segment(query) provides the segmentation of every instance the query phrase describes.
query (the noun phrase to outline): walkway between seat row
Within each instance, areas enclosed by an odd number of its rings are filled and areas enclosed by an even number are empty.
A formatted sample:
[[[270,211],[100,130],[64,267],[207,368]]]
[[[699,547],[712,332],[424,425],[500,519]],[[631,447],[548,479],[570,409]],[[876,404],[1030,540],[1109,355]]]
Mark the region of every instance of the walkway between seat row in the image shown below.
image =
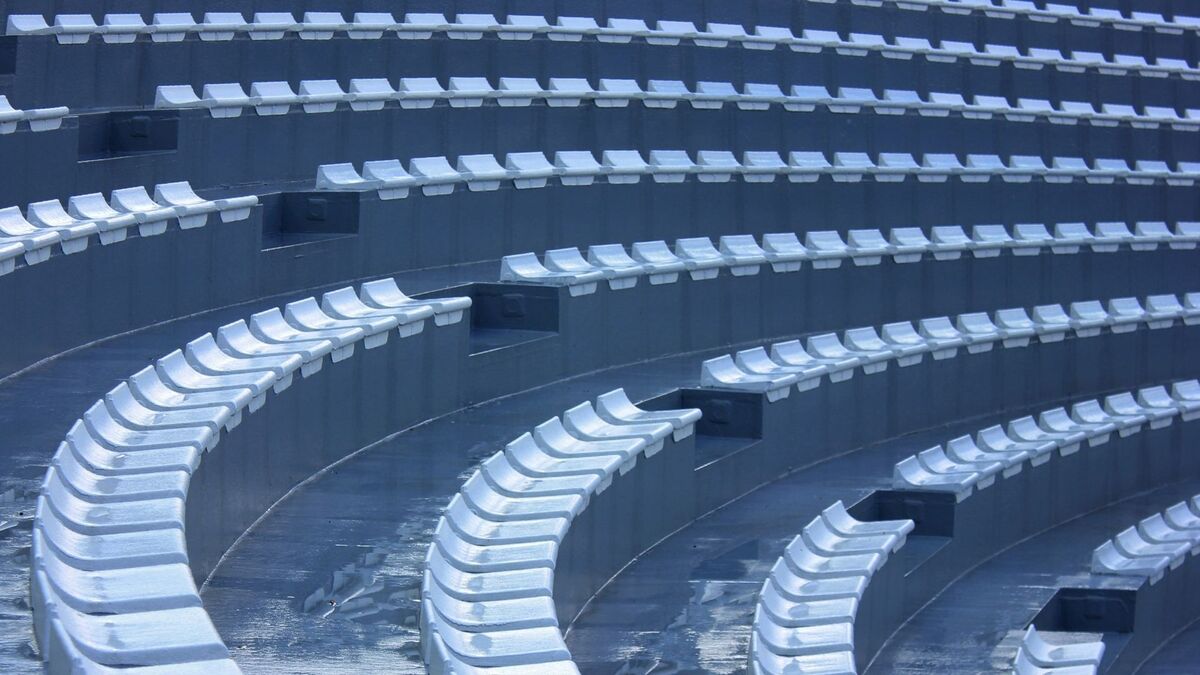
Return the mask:
[[[612,369],[572,379],[461,410],[399,434],[352,457],[302,487],[271,510],[227,556],[200,593],[205,606],[235,659],[248,672],[401,672],[424,673],[418,646],[419,595],[424,559],[439,515],[476,465],[522,433],[573,405],[622,386],[635,402],[687,385],[695,387],[700,360],[715,353],[705,352]]]
[[[1093,549],[1110,537],[1142,519],[1200,492],[1200,481],[1191,480],[1169,485],[1122,501],[1080,517],[1019,543],[972,570],[947,588],[896,632],[867,670],[867,674],[910,674],[938,672],[1009,672],[1024,629],[1060,587],[1077,587],[1089,580]]]
[[[1053,406],[1039,401],[1027,410],[958,420],[954,424],[893,438],[797,471],[687,526],[625,570],[608,588],[604,589],[567,635],[567,645],[584,674],[614,673],[627,666],[635,672],[647,672],[654,664],[668,672],[736,673],[744,671],[757,593],[772,566],[805,524],[838,499],[850,505],[876,490],[890,490],[895,462],[946,440]],[[896,554],[901,564],[929,555],[933,537],[910,537],[907,545]]]
[[[33,651],[31,621],[28,607],[29,549],[37,491],[52,456],[71,424],[118,382],[145,367],[148,363],[223,325],[313,294],[316,290],[305,290],[294,294],[247,303],[165,323],[79,349],[0,381],[0,576],[0,673],[41,672],[40,664]],[[490,262],[404,273],[396,277],[401,288],[413,294],[473,281],[495,280],[498,262]]]

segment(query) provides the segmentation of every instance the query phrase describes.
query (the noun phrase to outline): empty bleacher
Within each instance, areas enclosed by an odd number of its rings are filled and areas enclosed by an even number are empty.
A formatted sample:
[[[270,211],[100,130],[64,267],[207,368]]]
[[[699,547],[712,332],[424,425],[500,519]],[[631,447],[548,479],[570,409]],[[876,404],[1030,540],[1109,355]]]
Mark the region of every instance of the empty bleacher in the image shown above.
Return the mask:
[[[1200,235],[1200,12],[1184,0],[763,0],[746,3],[481,1],[454,3],[8,0],[0,16],[0,467],[0,672],[1018,672],[1189,672],[1194,665],[1196,564],[1199,417]]]

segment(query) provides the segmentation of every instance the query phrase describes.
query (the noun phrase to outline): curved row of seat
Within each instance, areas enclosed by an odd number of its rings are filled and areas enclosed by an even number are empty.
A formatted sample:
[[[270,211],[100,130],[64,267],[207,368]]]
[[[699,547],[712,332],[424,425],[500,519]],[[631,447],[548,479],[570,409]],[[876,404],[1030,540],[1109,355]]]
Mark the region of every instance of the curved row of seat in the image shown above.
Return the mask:
[[[123,242],[134,227],[141,238],[164,233],[173,220],[182,230],[206,226],[210,214],[218,214],[223,222],[246,220],[259,199],[253,195],[210,200],[199,197],[187,181],[156,185],[153,198],[143,186],[113,190],[109,201],[100,193],[72,196],[65,209],[60,200],[48,200],[29,204],[24,214],[17,206],[0,209],[0,275],[13,271],[19,260],[30,266],[47,260],[55,246],[65,255],[84,251],[93,235],[104,245]]]
[[[577,673],[559,629],[553,596],[554,574],[558,549],[571,524],[595,496],[607,489],[615,477],[633,471],[641,460],[662,451],[669,436],[678,441],[690,436],[702,413],[695,409],[648,411],[636,407],[621,388],[574,407],[525,433],[483,462],[450,503],[437,526],[426,558],[422,589],[421,636],[423,657],[431,673],[462,673],[491,668],[512,668],[510,672]]]
[[[1037,467],[1049,461],[1056,451],[1062,457],[1079,451],[1085,442],[1089,448],[1105,444],[1114,432],[1123,437],[1139,432],[1145,427],[1160,428],[1170,425],[1177,415],[1183,422],[1200,418],[1200,380],[1173,382],[1168,389],[1161,385],[1110,395],[1101,400],[1092,399],[1054,408],[982,429],[974,435],[962,435],[898,462],[894,468],[893,485],[896,489],[952,492],[960,503],[976,491],[992,486],[998,476],[1006,478],[1019,473],[1024,466]]]
[[[955,357],[964,346],[970,354],[990,351],[997,343],[1010,348],[1027,346],[1034,338],[1043,343],[1062,341],[1070,332],[1079,338],[1096,336],[1106,329],[1120,334],[1142,328],[1165,329],[1180,321],[1187,325],[1200,325],[1200,308],[1185,308],[1173,294],[1147,297],[1148,310],[1136,297],[1109,299],[1107,308],[1098,300],[1071,303],[1069,313],[1057,304],[1034,307],[1031,314],[1021,307],[995,311],[994,319],[985,312],[961,313],[953,323],[947,316],[920,319],[915,326],[907,320],[883,325],[879,331],[870,326],[846,330],[841,338],[834,332],[809,336],[803,344],[796,339],[772,345],[769,352],[761,346],[706,360],[701,366],[701,386],[763,393],[770,402],[786,398],[794,385],[799,392],[816,388],[826,376],[831,383],[849,379],[859,367],[866,374],[883,372],[894,359],[901,368],[920,363],[927,352],[938,360]],[[1200,299],[1200,294],[1190,294],[1194,302]]]
[[[238,672],[202,605],[189,566],[184,530],[185,502],[193,471],[218,444],[222,431],[236,428],[245,413],[260,409],[270,391],[281,392],[291,385],[297,372],[306,377],[320,371],[327,358],[332,364],[350,357],[359,343],[368,349],[384,345],[393,331],[403,338],[420,332],[430,317],[439,325],[460,321],[470,304],[469,297],[418,301],[404,296],[391,278],[364,284],[358,294],[349,287],[257,314],[192,341],[119,384],[75,423],[56,452],[42,484],[33,528],[31,588],[35,635],[52,672],[98,672],[107,667],[168,666],[171,672]]]
[[[1102,25],[1121,30],[1137,31],[1149,29],[1167,35],[1181,35],[1185,31],[1200,30],[1200,18],[1175,14],[1170,19],[1157,12],[1132,11],[1128,17],[1119,10],[1111,10],[1107,7],[1089,7],[1085,11],[1073,5],[1065,5],[1060,2],[1046,2],[1045,7],[1039,7],[1030,0],[954,0],[851,0],[852,4],[873,7],[883,6],[884,2],[901,10],[909,10],[923,12],[929,8],[960,16],[978,12],[989,18],[1002,19],[1026,18],[1039,23],[1057,23],[1061,21],[1087,28],[1097,28]],[[835,0],[807,0],[811,2],[832,2]]]
[[[1200,110],[1188,109],[1181,115],[1174,107],[1146,106],[1140,110],[1129,104],[1062,101],[1056,105],[1047,99],[1018,98],[1015,105],[1003,96],[973,95],[969,101],[959,93],[931,92],[926,96],[908,89],[884,89],[881,96],[869,88],[839,87],[834,94],[821,85],[792,85],[786,94],[780,85],[769,83],[745,83],[739,92],[732,82],[698,81],[692,86],[678,80],[647,80],[644,85],[633,79],[600,78],[595,85],[583,78],[548,77],[544,86],[534,77],[498,77],[496,87],[485,77],[450,76],[445,86],[436,78],[401,77],[395,85],[385,78],[351,78],[345,87],[336,80],[300,80],[296,86],[286,81],[252,82],[248,92],[239,82],[204,84],[199,96],[191,85],[166,85],[157,87],[154,107],[161,109],[207,109],[214,118],[236,118],[248,107],[261,116],[288,114],[295,106],[307,113],[329,113],[343,106],[354,111],[378,111],[391,102],[404,109],[428,108],[442,101],[455,108],[480,107],[490,100],[502,107],[528,107],[538,100],[551,107],[576,107],[588,101],[598,107],[625,107],[636,101],[648,108],[674,108],[681,102],[698,109],[720,109],[727,103],[744,110],[765,110],[776,104],[791,112],[811,112],[820,105],[835,113],[857,113],[866,108],[883,115],[902,115],[912,110],[924,117],[944,117],[954,114],[970,119],[990,119],[998,115],[1016,123],[1043,120],[1062,125],[1084,123],[1105,127],[1127,123],[1136,128],[1154,129],[1164,124],[1181,131],[1200,131]]]
[[[1179,76],[1189,80],[1200,79],[1200,69],[1183,59],[1159,57],[1151,61],[1140,55],[1116,54],[1110,59],[1101,53],[1032,47],[1023,51],[1014,45],[986,44],[980,48],[969,42],[942,40],[935,45],[925,38],[898,36],[889,41],[884,35],[852,32],[843,38],[837,31],[804,29],[798,37],[789,27],[757,26],[748,31],[740,24],[708,22],[702,30],[690,21],[658,20],[653,28],[641,19],[610,18],[603,27],[591,17],[558,17],[552,25],[544,16],[510,15],[502,22],[491,14],[458,14],[453,21],[437,13],[410,13],[400,22],[390,13],[356,13],[349,22],[339,12],[306,12],[300,22],[289,13],[256,13],[249,23],[241,13],[206,13],[199,23],[189,13],[156,13],[148,24],[139,14],[106,14],[99,23],[89,14],[58,14],[50,22],[42,15],[10,15],[8,20],[7,35],[54,35],[62,44],[84,44],[95,34],[108,42],[130,42],[142,35],[159,42],[180,41],[191,35],[210,41],[227,40],[243,35],[255,40],[280,39],[293,34],[303,39],[324,40],[343,33],[351,39],[379,39],[389,35],[410,39],[430,39],[436,32],[451,39],[478,40],[489,34],[505,40],[526,40],[540,34],[551,40],[578,41],[590,36],[602,42],[625,43],[638,39],[653,45],[676,45],[686,41],[701,47],[723,48],[732,44],[751,49],[770,50],[782,46],[798,52],[817,53],[829,48],[844,56],[865,56],[875,52],[887,58],[911,60],[915,55],[937,63],[955,63],[961,58],[975,65],[996,66],[1009,62],[1018,68],[1039,70],[1049,66],[1065,72],[1093,71],[1110,75],[1134,74],[1149,77]]]
[[[868,177],[878,182],[902,182],[912,175],[922,182],[946,182],[953,176],[965,183],[984,183],[997,176],[1008,183],[1028,183],[1036,178],[1051,183],[1072,183],[1077,177],[1091,184],[1111,184],[1118,180],[1133,185],[1151,185],[1161,181],[1172,186],[1191,186],[1200,176],[1200,162],[1178,162],[1173,169],[1160,160],[1136,160],[1132,168],[1125,159],[1096,159],[1090,165],[1082,158],[1054,157],[1049,165],[1039,156],[1012,155],[1007,163],[997,154],[967,154],[962,161],[954,154],[926,153],[918,160],[908,153],[879,153],[876,160],[864,152],[835,152],[829,157],[818,151],[790,151],[786,161],[775,151],[744,151],[740,163],[731,150],[699,150],[694,161],[684,150],[650,150],[648,162],[639,151],[602,150],[600,162],[590,151],[556,151],[552,163],[543,152],[507,153],[502,166],[496,156],[489,154],[460,155],[454,164],[445,156],[411,158],[406,169],[400,159],[365,161],[361,174],[352,163],[320,165],[315,183],[318,190],[377,191],[381,199],[405,198],[414,187],[427,196],[450,194],[459,183],[474,191],[497,190],[503,182],[512,181],[518,189],[545,187],[551,178],[558,178],[563,185],[591,185],[598,177],[615,184],[633,184],[646,175],[661,183],[679,183],[694,175],[700,182],[728,182],[736,175],[746,182],[771,182],[784,175],[792,182],[808,183],[829,175],[836,182],[859,182]]]
[[[1148,580],[1152,584],[1157,583],[1168,570],[1178,568],[1189,555],[1200,555],[1200,494],[1170,507],[1163,512],[1148,517],[1119,533],[1095,549],[1092,559],[1091,570],[1093,574],[1129,576]],[[1200,391],[1200,385],[1192,390]]]
[[[1091,675],[1097,672],[1105,651],[1104,641],[1073,642],[1068,644],[1051,644],[1046,642],[1032,624],[1024,634],[1013,666],[1013,674],[1018,675]]]
[[[18,109],[12,106],[6,95],[0,95],[0,134],[10,134],[17,131],[19,123],[24,122],[32,132],[39,132],[55,130],[61,127],[63,119],[70,113],[67,107],[59,107],[32,109]]]
[[[1094,252],[1114,252],[1125,246],[1134,251],[1156,250],[1164,242],[1170,249],[1193,250],[1200,239],[1200,223],[1177,223],[1173,232],[1164,222],[1137,222],[1132,229],[1123,222],[1104,222],[1092,229],[1082,223],[1056,223],[1053,235],[1043,223],[1016,224],[1011,231],[1002,225],[973,226],[969,235],[961,226],[933,226],[928,235],[920,228],[892,228],[886,237],[880,229],[852,229],[844,236],[838,231],[808,231],[802,244],[796,233],[766,233],[758,240],[747,234],[721,236],[716,246],[709,237],[676,239],[673,249],[664,241],[635,242],[627,251],[623,244],[590,245],[585,256],[577,247],[547,250],[540,261],[534,252],[503,257],[500,275],[502,281],[569,287],[572,296],[594,293],[599,281],[606,279],[611,290],[631,289],[643,275],[654,285],[674,283],[685,270],[694,281],[715,278],[723,268],[736,276],[756,275],[766,263],[777,273],[799,271],[806,260],[816,269],[838,268],[846,259],[858,266],[879,265],[886,256],[899,264],[920,262],[926,255],[937,261],[954,260],[968,252],[975,257],[994,257],[1007,250],[1018,256],[1038,255],[1045,248],[1056,254],[1073,254],[1088,246]],[[1186,297],[1185,305],[1200,302],[1200,298]]]
[[[1030,0],[923,0],[850,0],[855,5],[878,7],[887,4],[904,10],[923,11],[931,8],[953,15],[969,15],[973,13],[980,13],[990,18],[1013,19],[1019,17],[1042,23],[1056,23],[1061,20],[1080,27],[1110,26],[1118,30],[1131,31],[1153,30],[1165,34],[1181,34],[1187,31],[1200,31],[1200,18],[1177,14],[1169,19],[1159,12],[1131,11],[1128,16],[1115,9],[1094,7],[1084,10],[1072,4],[1046,3],[1044,7],[1039,7]],[[830,3],[836,0],[806,0],[815,3]]]
[[[854,624],[859,604],[872,576],[905,542],[915,523],[911,520],[863,522],[851,517],[840,500],[812,520],[788,546],[762,585],[754,615],[750,651],[750,672],[756,674],[809,673],[856,674],[854,652]]]

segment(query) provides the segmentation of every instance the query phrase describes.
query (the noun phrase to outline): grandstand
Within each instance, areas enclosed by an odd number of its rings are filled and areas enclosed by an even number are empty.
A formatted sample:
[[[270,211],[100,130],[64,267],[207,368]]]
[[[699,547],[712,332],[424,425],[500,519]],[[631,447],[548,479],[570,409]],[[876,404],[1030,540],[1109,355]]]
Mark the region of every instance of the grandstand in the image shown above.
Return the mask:
[[[0,8],[0,673],[130,674],[391,672],[443,675],[917,673],[1176,674],[1200,672],[1200,89],[1200,6],[1189,0],[678,0],[386,2],[378,0],[7,0]]]

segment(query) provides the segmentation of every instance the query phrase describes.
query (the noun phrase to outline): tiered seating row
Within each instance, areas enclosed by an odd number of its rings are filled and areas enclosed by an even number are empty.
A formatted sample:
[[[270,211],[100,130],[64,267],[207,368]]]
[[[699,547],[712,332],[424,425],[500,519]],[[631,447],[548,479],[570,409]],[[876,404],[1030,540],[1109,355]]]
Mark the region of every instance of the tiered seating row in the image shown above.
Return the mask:
[[[1169,426],[1177,415],[1186,422],[1200,418],[1200,381],[1190,380],[1172,384],[1169,391],[1162,385],[1106,396],[1102,402],[1094,399],[1075,403],[1070,409],[1058,407],[1010,421],[1007,425],[994,425],[977,432],[974,437],[963,435],[903,460],[895,465],[893,487],[903,490],[926,490],[952,492],[960,503],[975,491],[990,487],[999,475],[1005,478],[1018,474],[1025,465],[1036,467],[1047,463],[1057,451],[1061,457],[1079,452],[1084,442],[1093,447],[1106,443],[1114,432],[1125,438],[1148,426],[1154,429]],[[1200,322],[1200,318],[1192,318],[1192,326]]]
[[[846,237],[836,231],[809,231],[802,244],[795,233],[764,233],[760,244],[752,235],[725,235],[716,246],[708,237],[677,239],[673,249],[664,241],[635,242],[628,251],[622,244],[591,245],[585,257],[576,246],[546,251],[540,262],[534,252],[507,256],[501,260],[500,280],[567,287],[574,296],[594,293],[600,280],[607,280],[611,290],[632,289],[643,275],[654,285],[676,282],[685,270],[694,281],[715,278],[723,268],[736,276],[756,275],[765,263],[779,273],[799,271],[806,260],[816,269],[838,268],[848,258],[857,266],[877,265],[887,256],[899,264],[920,262],[928,253],[935,261],[955,260],[968,251],[975,257],[994,257],[1007,250],[1018,256],[1038,255],[1046,247],[1055,254],[1076,254],[1084,245],[1096,252],[1114,252],[1124,245],[1135,251],[1155,250],[1163,242],[1173,249],[1194,249],[1200,237],[1200,223],[1177,223],[1173,233],[1164,222],[1139,222],[1131,229],[1126,223],[1106,222],[1089,229],[1084,223],[1062,223],[1055,225],[1053,236],[1044,224],[1018,224],[1010,231],[1002,225],[973,226],[969,237],[961,226],[934,226],[928,236],[921,228],[893,228],[886,237],[879,229],[848,230]],[[1187,296],[1184,303],[1190,307],[1200,299]]]
[[[914,526],[913,520],[863,522],[852,517],[838,500],[812,520],[787,547],[783,556],[776,562],[761,589],[754,616],[750,652],[750,671],[756,675],[780,673],[855,673],[854,644],[854,625],[859,603],[873,574],[887,561],[889,555],[902,547]]]
[[[1083,11],[1074,5],[1058,3],[1048,3],[1041,9],[1030,0],[925,0],[851,0],[852,4],[864,6],[878,7],[885,3],[905,10],[922,11],[931,8],[953,15],[967,15],[978,12],[990,18],[1011,19],[1023,17],[1035,22],[1056,23],[1061,20],[1076,26],[1087,27],[1110,26],[1118,30],[1135,31],[1150,29],[1163,34],[1181,34],[1187,31],[1200,31],[1200,18],[1176,14],[1169,19],[1156,12],[1134,11],[1127,17],[1118,10],[1096,7]],[[836,0],[807,0],[811,2],[831,3]]]
[[[17,132],[18,124],[25,121],[32,132],[39,132],[55,130],[61,127],[63,119],[70,113],[67,107],[58,107],[22,110],[13,107],[6,96],[0,94],[0,134],[9,134]]]
[[[1044,674],[1077,675],[1088,675],[1096,673],[1105,651],[1105,646],[1102,641],[1086,642],[1078,642],[1060,645],[1051,645],[1044,640],[1032,624],[1024,635],[1015,660],[1013,669],[1014,675],[1040,675]]]
[[[955,63],[961,58],[981,67],[1010,63],[1019,68],[1039,70],[1049,66],[1065,72],[1095,71],[1103,74],[1200,79],[1200,70],[1183,59],[1159,57],[1151,62],[1139,55],[1114,54],[1111,60],[1097,52],[1073,51],[1068,54],[1049,48],[1030,48],[1023,52],[1014,45],[987,44],[980,48],[969,42],[942,40],[935,45],[922,37],[896,37],[891,41],[878,34],[850,33],[844,38],[835,31],[804,29],[798,37],[788,27],[758,26],[749,31],[741,24],[707,23],[702,30],[690,21],[659,20],[653,28],[640,19],[610,18],[603,28],[591,17],[558,17],[552,25],[544,16],[510,15],[503,23],[491,14],[458,14],[452,22],[442,14],[409,12],[401,22],[388,13],[356,13],[350,22],[338,12],[306,12],[300,22],[289,13],[257,13],[250,23],[239,13],[207,13],[199,24],[190,13],[155,14],[149,24],[138,14],[107,14],[99,21],[87,14],[59,14],[50,23],[42,15],[12,15],[8,19],[7,35],[53,35],[63,44],[84,44],[95,34],[108,42],[130,42],[143,35],[159,42],[179,41],[193,35],[203,40],[230,40],[243,34],[254,40],[281,39],[290,33],[309,40],[331,39],[341,32],[351,39],[379,39],[389,34],[408,39],[430,39],[436,32],[451,39],[478,40],[489,34],[505,40],[525,40],[537,35],[560,41],[581,41],[586,35],[602,42],[627,43],[637,38],[654,45],[677,45],[687,40],[700,47],[723,48],[735,43],[749,49],[770,50],[782,46],[798,52],[817,53],[829,48],[844,56],[865,56],[876,52],[887,58],[908,60],[917,55],[936,63]]]
[[[19,259],[29,266],[47,260],[56,245],[64,255],[85,251],[92,236],[96,236],[104,246],[126,240],[130,230],[136,227],[140,237],[163,234],[172,220],[183,230],[206,226],[210,214],[218,214],[223,222],[244,221],[258,202],[257,196],[246,196],[211,200],[199,198],[186,181],[156,185],[153,199],[144,187],[134,187],[113,191],[108,201],[99,192],[71,197],[65,210],[59,199],[28,204],[25,214],[16,206],[0,210],[0,275],[13,271]]]
[[[219,442],[222,429],[231,430],[265,403],[268,392],[288,389],[298,371],[304,378],[320,371],[327,357],[332,364],[348,358],[360,343],[368,350],[385,344],[393,331],[403,338],[421,332],[428,317],[440,325],[461,321],[470,298],[412,301],[390,279],[364,284],[359,293],[346,288],[261,313],[194,340],[118,385],[76,422],[54,456],[39,497],[33,533],[31,590],[36,637],[53,672],[94,672],[109,667],[169,665],[175,673],[188,664],[198,672],[238,672],[201,604],[190,570],[184,532],[184,510],[190,479],[202,460]]]
[[[730,82],[698,81],[691,87],[679,80],[648,80],[644,85],[632,79],[600,78],[595,85],[583,78],[548,78],[545,88],[536,78],[499,77],[495,86],[485,77],[448,77],[446,87],[436,78],[401,78],[396,85],[383,78],[350,79],[345,87],[336,80],[302,80],[296,86],[284,81],[253,82],[248,91],[239,83],[205,84],[199,96],[191,85],[158,86],[154,107],[161,109],[207,109],[214,118],[238,118],[246,107],[261,115],[284,115],[297,105],[305,113],[329,113],[343,106],[355,111],[377,111],[394,102],[404,109],[428,108],[443,100],[455,108],[480,107],[490,100],[502,107],[528,107],[538,100],[551,107],[576,107],[588,101],[598,107],[625,107],[636,100],[648,108],[674,108],[681,102],[698,109],[721,109],[727,102],[743,110],[766,110],[775,104],[794,112],[811,112],[820,105],[835,113],[859,113],[864,107],[883,115],[902,115],[911,110],[925,117],[944,117],[954,114],[970,119],[990,119],[996,115],[1017,123],[1044,120],[1069,126],[1081,122],[1103,127],[1127,123],[1136,128],[1153,129],[1165,124],[1182,131],[1200,131],[1200,110],[1188,109],[1181,115],[1171,107],[1147,106],[1140,111],[1127,104],[1103,103],[1097,108],[1091,102],[1063,101],[1056,106],[1046,99],[1018,98],[1015,106],[1002,96],[974,95],[969,102],[959,93],[930,92],[925,98],[913,90],[885,89],[881,97],[869,88],[838,88],[835,96],[825,86],[793,85],[787,94],[778,84],[745,83],[740,91]]]
[[[1147,308],[1135,298],[1110,299],[1106,310],[1100,301],[1072,302],[1069,315],[1060,304],[1034,307],[1032,316],[1022,308],[997,310],[994,321],[986,312],[960,314],[954,323],[946,316],[922,319],[917,326],[904,321],[884,325],[880,331],[871,326],[847,330],[840,339],[835,332],[810,336],[803,345],[796,339],[772,345],[770,351],[758,347],[710,359],[701,364],[701,386],[761,393],[771,402],[786,398],[794,385],[799,392],[814,389],[826,375],[831,383],[848,380],[859,367],[866,374],[883,372],[894,359],[901,367],[918,364],[928,352],[936,359],[953,358],[963,346],[970,353],[988,352],[998,343],[1011,348],[1027,346],[1035,338],[1041,342],[1058,342],[1071,332],[1080,338],[1096,336],[1106,329],[1119,334],[1143,328],[1158,329],[1171,327],[1177,320],[1189,325],[1200,325],[1200,307],[1185,308],[1173,294],[1147,297]],[[1190,294],[1194,301],[1200,299],[1200,294]]]
[[[668,435],[677,441],[692,435],[700,410],[646,411],[636,407],[621,388],[579,405],[525,433],[484,462],[452,500],[437,526],[426,560],[422,593],[422,651],[431,673],[473,672],[477,668],[506,667],[541,673],[577,673],[559,629],[553,598],[554,571],[559,547],[572,521],[587,507],[591,498],[607,489],[616,475],[631,472],[640,460],[663,451]]]
[[[1122,531],[1094,550],[1092,561],[1092,574],[1131,576],[1148,580],[1152,584],[1157,583],[1169,569],[1175,569],[1182,565],[1188,555],[1200,555],[1200,494],[1189,500],[1173,505],[1162,513],[1153,515]],[[1193,418],[1200,416],[1200,404],[1193,403],[1190,410]],[[1200,396],[1200,385],[1192,381],[1192,393]]]
[[[912,175],[922,182],[945,182],[954,176],[965,183],[984,183],[996,176],[1009,183],[1027,183],[1036,178],[1051,183],[1071,183],[1078,177],[1092,184],[1111,184],[1120,179],[1131,185],[1151,185],[1160,180],[1171,186],[1191,186],[1200,176],[1200,162],[1178,162],[1174,170],[1160,160],[1136,160],[1132,169],[1125,159],[1095,159],[1090,167],[1083,158],[1054,157],[1049,165],[1039,156],[1010,155],[1007,165],[998,154],[967,154],[963,160],[953,154],[931,153],[922,155],[919,161],[908,153],[879,153],[876,160],[862,152],[833,152],[831,158],[818,151],[791,151],[785,160],[775,151],[745,151],[740,163],[731,150],[698,150],[695,161],[683,150],[650,150],[648,162],[637,150],[603,150],[600,161],[589,151],[555,151],[553,165],[542,152],[507,153],[503,165],[491,154],[460,155],[454,165],[444,156],[412,158],[406,169],[399,159],[364,162],[361,174],[352,163],[320,165],[315,183],[318,190],[377,191],[381,199],[406,198],[412,188],[420,188],[426,196],[449,194],[463,182],[472,191],[498,190],[502,182],[512,181],[518,189],[545,187],[551,178],[558,178],[563,185],[590,185],[599,177],[616,184],[633,184],[646,175],[661,183],[679,183],[694,175],[700,182],[728,182],[736,175],[746,182],[771,182],[781,175],[793,182],[808,183],[829,175],[836,182],[859,182],[868,177],[879,182],[902,182]]]

